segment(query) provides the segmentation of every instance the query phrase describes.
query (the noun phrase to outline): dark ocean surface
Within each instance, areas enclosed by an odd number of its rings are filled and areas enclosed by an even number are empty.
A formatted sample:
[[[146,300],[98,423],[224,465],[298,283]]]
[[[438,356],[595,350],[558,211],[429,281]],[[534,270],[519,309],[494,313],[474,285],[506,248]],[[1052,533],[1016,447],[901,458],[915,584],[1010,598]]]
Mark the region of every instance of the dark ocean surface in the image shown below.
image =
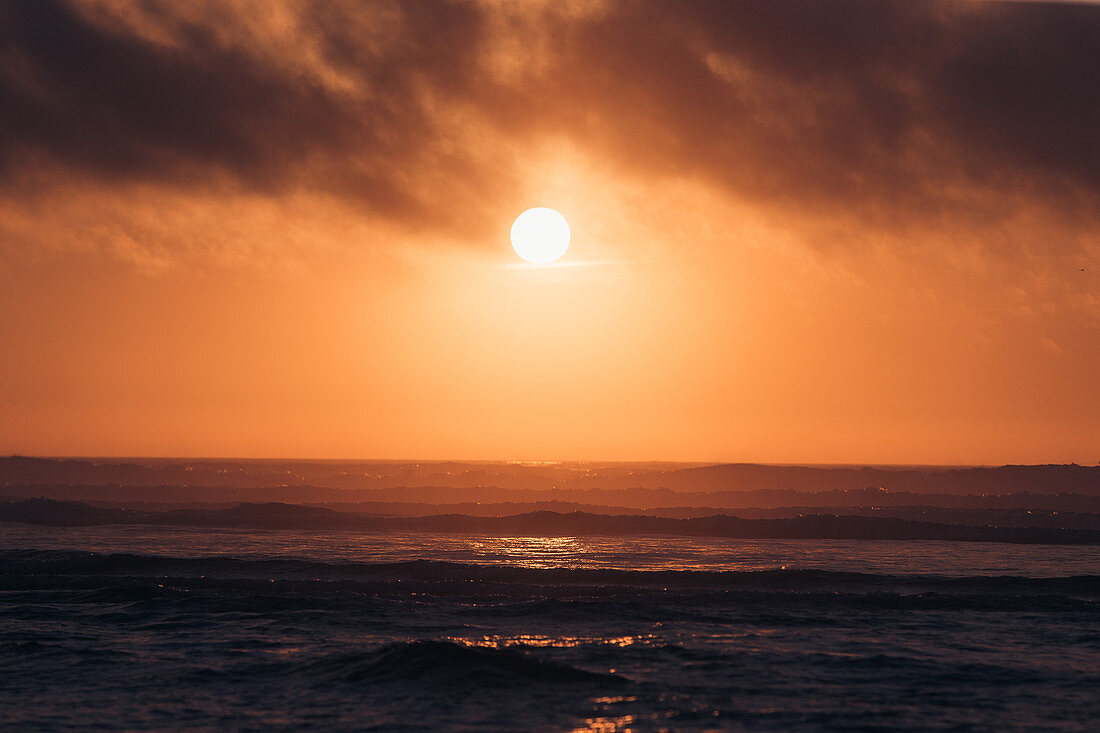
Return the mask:
[[[669,537],[493,538],[455,535],[221,530],[123,526],[52,528],[0,523],[0,728],[7,730],[127,729],[593,730],[1095,730],[1100,717],[1100,551],[1096,547],[902,541],[749,540]]]

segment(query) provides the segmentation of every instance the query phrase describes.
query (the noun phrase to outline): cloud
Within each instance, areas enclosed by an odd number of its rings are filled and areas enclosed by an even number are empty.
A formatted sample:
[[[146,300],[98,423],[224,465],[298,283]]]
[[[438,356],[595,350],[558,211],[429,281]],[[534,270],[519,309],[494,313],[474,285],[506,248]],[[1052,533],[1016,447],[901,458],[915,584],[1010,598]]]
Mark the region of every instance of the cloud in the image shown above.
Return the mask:
[[[635,0],[621,3],[283,2],[206,3],[15,0],[0,8],[0,204],[52,196],[67,181],[124,192],[131,186],[160,187],[162,196],[321,196],[401,226],[473,239],[485,233],[484,213],[509,207],[525,164],[515,152],[556,139],[628,176],[654,180],[697,179],[733,198],[803,223],[809,240],[836,239],[857,230],[903,238],[914,229],[991,237],[1022,207],[1061,230],[1071,249],[1099,229],[1100,148],[1094,140],[1100,117],[1100,8],[1077,4],[824,0],[812,3]]]
[[[59,166],[108,185],[155,181],[181,187],[223,186],[275,194],[305,186],[355,197],[361,204],[398,217],[424,216],[426,212],[407,176],[409,166],[450,163],[432,143],[443,138],[428,110],[430,93],[461,94],[463,85],[476,82],[468,38],[477,36],[478,15],[471,6],[429,3],[349,5],[340,10],[324,5],[276,3],[186,5],[175,3],[71,4],[49,0],[6,3],[0,11],[0,48],[8,72],[0,78],[0,164],[8,184],[35,185],[34,170]]]
[[[621,163],[654,171],[703,175],[736,194],[773,202],[792,209],[860,211],[885,226],[919,216],[996,217],[1004,213],[995,198],[1016,194],[1038,197],[1059,209],[1076,206],[1075,215],[1088,216],[1078,197],[1093,203],[1100,188],[1100,151],[1092,133],[1100,119],[1100,79],[1091,71],[1100,65],[1100,10],[1084,6],[861,2],[857,0],[829,0],[810,4],[745,2],[638,3],[573,33],[562,73],[547,75],[555,93],[538,95],[555,100],[572,98],[573,104],[560,105],[563,130],[584,129]]]

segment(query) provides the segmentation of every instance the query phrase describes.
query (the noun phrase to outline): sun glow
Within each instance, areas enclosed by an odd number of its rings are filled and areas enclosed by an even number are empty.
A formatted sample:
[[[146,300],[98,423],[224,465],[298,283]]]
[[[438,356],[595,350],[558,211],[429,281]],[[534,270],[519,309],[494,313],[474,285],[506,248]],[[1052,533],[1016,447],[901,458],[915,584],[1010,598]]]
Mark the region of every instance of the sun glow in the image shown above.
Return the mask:
[[[547,264],[560,258],[567,251],[570,241],[570,229],[564,217],[552,208],[536,207],[525,211],[517,217],[511,228],[511,241],[514,249],[519,256],[528,262],[536,264]]]

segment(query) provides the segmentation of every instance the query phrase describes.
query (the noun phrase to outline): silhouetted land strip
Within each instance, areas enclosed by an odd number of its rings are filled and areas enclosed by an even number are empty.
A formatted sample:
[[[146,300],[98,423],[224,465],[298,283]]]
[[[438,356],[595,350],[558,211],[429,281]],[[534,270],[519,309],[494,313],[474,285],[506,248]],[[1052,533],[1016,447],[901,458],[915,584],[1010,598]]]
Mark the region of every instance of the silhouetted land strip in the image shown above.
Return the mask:
[[[481,490],[483,495],[463,499],[482,501],[510,501],[516,498],[490,491],[661,490],[668,492],[742,492],[765,491],[819,492],[860,490],[869,487],[883,487],[892,492],[938,493],[943,495],[1029,493],[1046,494],[1071,493],[1100,497],[1100,466],[1048,465],[981,467],[834,466],[793,466],[748,464],[576,463],[522,464],[499,462],[427,462],[150,459],[61,459],[12,456],[0,459],[0,485],[95,485],[217,487],[289,487],[354,490],[409,488],[460,488]],[[362,497],[356,499],[454,501],[425,494],[423,500],[410,497]],[[328,501],[333,498],[271,496],[268,500]],[[677,504],[661,500],[648,506]],[[593,498],[592,503],[616,503]]]
[[[578,512],[607,515],[637,515],[673,518],[697,518],[730,513],[745,519],[775,519],[811,515],[864,516],[972,526],[1032,527],[1100,530],[1100,498],[1075,495],[1040,495],[1022,494],[976,497],[944,497],[935,495],[889,494],[885,502],[874,492],[843,492],[839,499],[862,503],[835,504],[820,503],[834,495],[802,494],[796,498],[806,503],[789,506],[746,506],[705,505],[636,507],[553,500],[548,501],[431,503],[394,501],[338,502],[301,502],[306,506],[316,506],[343,512],[381,516],[415,517],[448,514],[488,517],[508,516],[543,511],[563,513]],[[148,501],[134,496],[156,496],[170,500],[174,494],[157,493],[154,487],[126,487],[121,497],[109,487],[32,487],[22,487],[8,495],[0,494],[0,501],[27,498],[49,498],[81,501],[92,506],[111,509],[122,508],[151,512],[179,509],[224,509],[240,503],[265,503],[263,490],[224,490],[220,501]],[[941,500],[955,500],[945,505]]]
[[[660,489],[609,489],[513,490],[496,487],[394,487],[386,489],[354,490],[307,486],[214,487],[158,485],[122,485],[9,484],[0,486],[0,499],[47,497],[103,505],[143,506],[149,509],[183,508],[187,506],[274,502],[319,505],[347,511],[409,515],[452,513],[495,515],[540,510],[567,511],[579,510],[597,513],[645,513],[666,516],[688,516],[732,510],[744,511],[795,508],[823,513],[837,513],[839,509],[863,508],[869,511],[916,507],[964,510],[1008,510],[1054,512],[1100,513],[1100,497],[1069,493],[1022,493],[971,495],[932,494],[888,491],[880,488],[817,492],[784,490],[689,492]]]
[[[1100,544],[1099,530],[1026,527],[973,526],[873,517],[817,515],[775,519],[746,519],[723,514],[683,519],[635,515],[618,516],[583,513],[534,512],[502,517],[478,517],[463,515],[440,515],[416,517],[371,516],[281,503],[244,504],[222,509],[185,509],[160,512],[95,507],[76,502],[39,499],[9,501],[0,505],[0,520],[52,526],[84,526],[118,524],[263,529],[353,530],[358,531],[424,531],[486,535],[567,536],[590,535],[645,535],[658,534],[744,538],[910,540],[929,540],[1042,544]]]

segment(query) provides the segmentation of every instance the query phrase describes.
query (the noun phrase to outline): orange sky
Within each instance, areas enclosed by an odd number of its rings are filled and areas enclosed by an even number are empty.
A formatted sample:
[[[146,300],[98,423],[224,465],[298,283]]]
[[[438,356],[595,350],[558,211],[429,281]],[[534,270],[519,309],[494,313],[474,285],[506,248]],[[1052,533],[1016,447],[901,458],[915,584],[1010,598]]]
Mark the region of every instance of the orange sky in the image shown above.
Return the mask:
[[[513,3],[131,3],[10,3],[0,14],[0,453],[44,454],[922,463],[1081,462],[1100,460],[1100,81],[1100,7],[1046,3],[737,2]],[[573,243],[557,267],[522,266],[507,241],[513,217],[532,205],[554,207],[571,223]]]

